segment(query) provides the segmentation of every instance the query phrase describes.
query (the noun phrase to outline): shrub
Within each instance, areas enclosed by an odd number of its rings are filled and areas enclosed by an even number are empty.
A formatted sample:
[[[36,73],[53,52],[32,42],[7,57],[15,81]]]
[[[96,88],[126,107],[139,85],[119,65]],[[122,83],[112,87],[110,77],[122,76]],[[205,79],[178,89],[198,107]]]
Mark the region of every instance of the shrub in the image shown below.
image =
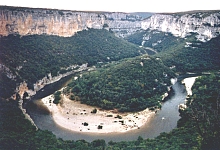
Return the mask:
[[[100,125],[99,124],[98,129],[102,129],[104,127]]]
[[[54,94],[54,99],[53,103],[56,104],[58,104],[60,102],[61,98],[61,92],[60,91],[56,91]]]
[[[97,109],[96,108],[92,110],[91,113],[95,113],[93,114],[97,113]]]
[[[83,123],[84,126],[88,126],[88,123],[86,122]]]

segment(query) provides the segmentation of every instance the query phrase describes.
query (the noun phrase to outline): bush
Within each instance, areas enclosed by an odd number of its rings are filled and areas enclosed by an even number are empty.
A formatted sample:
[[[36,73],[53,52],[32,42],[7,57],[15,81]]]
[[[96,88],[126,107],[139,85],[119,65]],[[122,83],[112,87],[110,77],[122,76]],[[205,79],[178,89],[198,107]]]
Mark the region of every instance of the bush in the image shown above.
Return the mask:
[[[104,127],[100,125],[99,124],[98,129],[102,129]]]
[[[88,123],[86,122],[83,123],[84,126],[88,126]]]
[[[97,109],[96,108],[92,110],[91,113],[95,113],[93,114],[97,113]]]
[[[56,104],[58,104],[60,102],[61,98],[61,92],[60,91],[56,91],[54,94],[54,99],[53,103]]]
[[[122,119],[122,116],[118,115],[117,114],[116,118],[121,119]]]

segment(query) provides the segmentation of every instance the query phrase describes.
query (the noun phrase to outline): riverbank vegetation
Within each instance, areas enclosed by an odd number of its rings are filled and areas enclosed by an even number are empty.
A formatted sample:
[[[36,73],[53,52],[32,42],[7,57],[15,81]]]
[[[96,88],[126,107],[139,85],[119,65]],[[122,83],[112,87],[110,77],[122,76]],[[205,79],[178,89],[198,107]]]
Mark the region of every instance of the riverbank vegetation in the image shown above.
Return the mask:
[[[61,97],[61,91],[57,91],[53,94],[54,98],[53,103],[56,104],[60,103]]]
[[[219,113],[220,78],[218,74],[214,74],[202,77],[197,79],[193,87],[193,95],[187,99],[187,108],[179,111],[182,117],[178,123],[178,127],[169,133],[163,133],[154,139],[143,139],[142,137],[138,137],[136,141],[127,141],[117,142],[111,141],[107,143],[104,140],[98,139],[91,142],[87,142],[84,140],[75,141],[58,139],[49,131],[36,130],[27,119],[25,119],[21,111],[17,106],[17,102],[13,100],[0,103],[1,107],[0,116],[1,121],[0,126],[0,149],[70,149],[74,150],[83,149],[87,150],[112,149],[114,150],[119,149],[133,150],[134,149],[140,150],[145,149],[153,150],[158,149],[180,149],[178,150],[187,149],[209,149],[216,150],[219,148],[220,132],[220,128],[219,124],[220,120]]]
[[[94,106],[98,106],[104,109],[116,109],[121,112],[130,111],[138,111],[142,110],[146,108],[150,108],[154,110],[156,108],[160,108],[160,103],[162,99],[162,95],[167,91],[167,87],[171,85],[170,79],[175,77],[175,74],[168,67],[164,66],[160,59],[151,58],[148,55],[124,60],[117,64],[115,63],[110,64],[102,68],[92,72],[86,73],[74,80],[67,86],[66,91],[71,91],[70,94],[74,94],[75,98],[72,100],[80,99],[81,102]]]
[[[192,91],[193,95],[189,97],[187,103],[186,102],[187,108],[184,110],[180,110],[181,120],[180,118],[179,124],[182,125],[182,123],[185,127],[187,124],[193,126],[197,132],[198,134],[197,139],[199,139],[201,144],[201,148],[204,149],[219,149],[220,145],[219,140],[220,142],[220,109],[219,111],[220,105],[220,78],[219,74],[210,74],[212,75],[204,76],[198,78],[193,86]]]

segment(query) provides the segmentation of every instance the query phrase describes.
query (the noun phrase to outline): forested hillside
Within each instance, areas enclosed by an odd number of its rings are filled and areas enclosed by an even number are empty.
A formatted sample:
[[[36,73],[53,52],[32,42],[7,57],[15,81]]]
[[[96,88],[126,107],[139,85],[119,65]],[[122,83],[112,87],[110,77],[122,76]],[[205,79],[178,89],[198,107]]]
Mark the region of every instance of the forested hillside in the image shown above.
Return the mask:
[[[187,104],[186,102],[187,107],[184,111],[180,111],[181,118],[182,117],[179,122],[180,125],[190,125],[195,127],[198,134],[197,140],[198,139],[200,139],[202,149],[219,149],[220,145],[219,140],[220,142],[220,109],[219,111],[220,105],[220,78],[219,74],[212,74],[208,76],[203,76],[197,79],[195,84],[193,85],[193,89],[192,91],[193,95],[187,99]]]
[[[139,32],[127,38],[128,41],[138,45],[142,45],[144,47],[150,47],[159,53],[154,56],[156,57],[160,57],[163,61],[166,66],[173,67],[175,66],[175,72],[186,72],[188,71],[193,72],[199,72],[209,70],[215,70],[220,69],[220,46],[219,42],[220,40],[220,36],[214,38],[207,42],[203,42],[199,41],[195,38],[196,34],[193,33],[185,38],[176,37],[168,33],[163,32],[154,30],[152,31],[149,30],[145,31]]]
[[[162,53],[158,55],[168,67],[173,65],[176,66],[176,71],[185,72],[189,71],[192,72],[197,72],[215,70],[219,70],[220,68],[220,42],[220,36],[219,36],[215,38],[214,38],[209,41],[205,43],[199,42],[193,42],[189,47],[179,48],[174,48],[169,50],[171,51],[164,53]]]
[[[154,49],[154,50],[158,52],[162,52],[168,50],[179,47],[183,48],[188,40],[189,43],[189,41],[196,40],[195,38],[192,39],[191,37],[195,37],[194,36],[189,36],[188,38],[183,38],[173,36],[171,33],[163,32],[155,30],[148,30],[150,29],[142,31],[137,32],[134,34],[125,38],[128,41],[135,44],[140,45],[144,47],[150,47]],[[190,39],[189,38],[190,37]]]
[[[159,107],[162,99],[162,95],[167,91],[167,86],[171,85],[170,79],[175,77],[175,74],[168,67],[164,66],[160,59],[152,58],[146,55],[146,56],[139,57],[118,62],[118,64],[113,63],[108,66],[93,72],[84,74],[76,80],[73,80],[68,86],[67,91],[71,90],[70,91],[75,95],[71,97],[73,100],[77,99],[84,103],[91,105],[98,106],[105,109],[117,109],[120,111],[133,111],[142,110],[148,107]]]
[[[125,58],[133,57],[145,52],[140,48],[136,46],[116,37],[111,33],[105,30],[100,30],[90,29],[86,31],[82,31],[78,33],[74,36],[68,38],[55,36],[39,35],[24,36],[22,37],[18,35],[10,35],[6,37],[0,37],[0,59],[1,63],[8,67],[13,74],[16,75],[16,81],[17,83],[25,81],[31,85],[49,73],[52,73],[52,76],[56,76],[59,72],[62,73],[69,71],[65,69],[71,65],[79,65],[83,64],[88,63],[89,66],[95,65],[99,62],[107,62],[116,61]],[[14,83],[12,83],[12,88],[10,82],[5,83],[5,81],[10,80],[2,73],[0,77],[1,90],[0,97],[7,93],[8,89],[12,89],[15,88]],[[5,97],[10,96],[11,92],[9,92],[10,94],[5,95]]]

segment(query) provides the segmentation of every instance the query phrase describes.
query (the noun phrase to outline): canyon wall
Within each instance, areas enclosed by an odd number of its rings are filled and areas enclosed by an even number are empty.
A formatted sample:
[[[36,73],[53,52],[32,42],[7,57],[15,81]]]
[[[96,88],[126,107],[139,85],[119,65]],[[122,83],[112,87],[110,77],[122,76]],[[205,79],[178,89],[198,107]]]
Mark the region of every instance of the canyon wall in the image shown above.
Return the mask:
[[[123,34],[129,34],[140,29],[141,27],[141,17],[129,14],[123,13],[98,12],[80,12],[63,10],[41,9],[22,8],[12,7],[5,7],[1,6],[0,9],[0,35],[6,36],[10,34],[29,35],[36,34],[40,34],[55,35],[67,37],[74,35],[76,32],[84,30],[90,28],[99,29],[103,29],[103,28],[112,30],[116,32],[121,29],[126,30],[122,35],[118,34],[118,36],[123,36]]]
[[[76,32],[88,29],[88,28],[101,29],[105,29],[113,31],[118,37],[125,37],[134,33],[140,30],[145,30],[149,29],[153,30],[157,30],[165,32],[169,32],[176,36],[184,37],[191,33],[197,33],[197,39],[201,41],[207,41],[216,36],[219,35],[220,29],[220,11],[198,12],[193,13],[191,12],[187,12],[172,14],[153,14],[149,19],[144,19],[140,16],[127,13],[113,12],[81,12],[64,10],[44,9],[25,8],[0,6],[0,35],[5,36],[12,34],[26,35],[39,34],[55,35],[67,37],[74,35]]]
[[[141,28],[145,30],[148,29],[154,30],[158,30],[164,32],[169,32],[176,36],[180,37],[184,37],[183,38],[192,33],[197,33],[196,38],[199,40],[204,42],[209,40],[219,35],[220,29],[220,10],[219,12],[215,11],[211,11],[209,12],[196,12],[194,13],[190,12],[186,12],[183,14],[156,14],[154,15],[150,18],[142,21],[142,23]]]

